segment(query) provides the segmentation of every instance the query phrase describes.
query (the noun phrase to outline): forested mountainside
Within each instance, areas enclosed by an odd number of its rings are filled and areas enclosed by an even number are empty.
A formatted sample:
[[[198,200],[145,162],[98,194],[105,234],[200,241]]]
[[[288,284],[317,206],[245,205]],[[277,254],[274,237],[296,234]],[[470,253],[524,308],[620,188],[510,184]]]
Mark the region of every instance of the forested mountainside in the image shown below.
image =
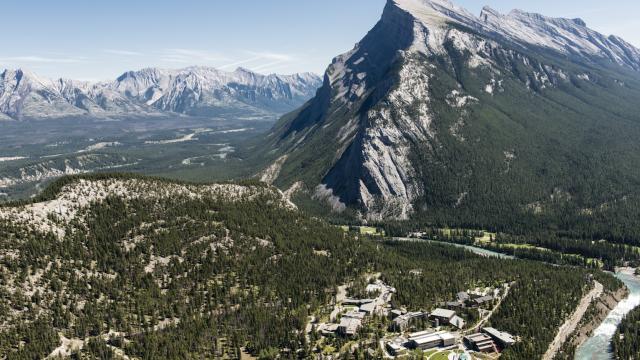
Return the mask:
[[[101,82],[90,82],[67,79],[49,79],[21,69],[0,72],[0,120],[15,119],[48,119],[81,116],[99,117],[120,116],[157,116],[175,114],[198,116],[242,115],[247,118],[286,113],[300,106],[314,95],[321,82],[320,77],[310,73],[287,75],[263,75],[241,68],[231,73],[208,67],[190,67],[185,69],[171,70],[152,68],[126,72],[113,81]]]
[[[635,360],[640,358],[640,306],[629,313],[623,320],[614,336],[612,344],[613,352],[615,359],[626,360]]]
[[[398,289],[392,305],[417,310],[431,310],[464,289],[510,283],[512,289],[504,301],[509,305],[492,316],[490,324],[520,336],[524,340],[503,353],[505,359],[532,359],[544,353],[566,314],[572,312],[580,298],[590,289],[587,269],[558,267],[535,262],[480,257],[459,249],[426,243],[382,242],[345,232],[297,210],[278,190],[256,183],[196,185],[125,175],[72,176],[53,183],[37,200],[0,207],[0,359],[33,359],[53,355],[108,358],[166,359],[237,357],[243,352],[265,358],[302,356],[327,350],[305,331],[311,315],[317,318],[327,316],[340,285],[364,281],[365,275],[379,273],[382,280]],[[377,350],[376,335],[387,320],[381,319],[362,329],[355,339],[359,351]],[[592,270],[597,280],[613,291],[622,285],[611,276]],[[347,355],[352,347],[342,348],[343,340],[335,338],[335,354]]]
[[[637,49],[618,38],[598,34],[580,20],[550,18],[516,11],[504,16],[487,7],[479,18],[445,0],[389,0],[380,21],[350,52],[336,57],[325,73],[324,84],[314,99],[297,111],[282,118],[256,152],[270,164],[262,177],[283,189],[294,188],[339,212],[352,210],[369,221],[419,219],[441,224],[522,229],[557,228],[596,237],[604,233],[622,240],[637,236],[640,174],[640,153],[636,139],[640,133],[640,63]]]

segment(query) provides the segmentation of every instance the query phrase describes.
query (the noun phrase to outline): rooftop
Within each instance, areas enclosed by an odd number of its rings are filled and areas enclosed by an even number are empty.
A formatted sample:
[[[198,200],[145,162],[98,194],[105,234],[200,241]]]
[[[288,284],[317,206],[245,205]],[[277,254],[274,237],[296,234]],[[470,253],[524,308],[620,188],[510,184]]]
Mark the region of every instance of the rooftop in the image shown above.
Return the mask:
[[[514,344],[516,341],[514,337],[510,334],[505,332],[502,332],[494,328],[488,327],[484,328],[483,327],[483,331],[492,337],[506,344]]]
[[[430,316],[434,317],[445,318],[450,319],[456,315],[455,311],[444,309],[438,308],[433,311],[430,315]]]

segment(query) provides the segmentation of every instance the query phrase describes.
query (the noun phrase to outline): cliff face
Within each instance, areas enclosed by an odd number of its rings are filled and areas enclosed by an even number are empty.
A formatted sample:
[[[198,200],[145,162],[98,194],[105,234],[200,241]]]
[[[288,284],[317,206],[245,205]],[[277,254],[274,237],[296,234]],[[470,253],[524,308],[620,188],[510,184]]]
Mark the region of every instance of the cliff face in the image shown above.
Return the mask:
[[[274,183],[285,188],[301,180],[321,199],[327,199],[337,211],[351,206],[370,219],[406,219],[418,211],[475,207],[496,199],[503,203],[494,211],[526,211],[552,198],[555,192],[570,192],[573,199],[583,196],[561,166],[579,153],[589,159],[594,156],[586,146],[595,128],[608,127],[614,134],[620,131],[638,133],[640,129],[623,118],[638,122],[639,99],[638,50],[618,40],[595,33],[580,20],[556,19],[516,11],[504,16],[488,8],[478,17],[445,0],[389,0],[379,23],[351,51],[335,58],[325,73],[323,85],[316,97],[299,110],[283,118],[272,131],[263,145],[265,153],[287,156]],[[628,150],[636,145],[626,143],[615,145]]]

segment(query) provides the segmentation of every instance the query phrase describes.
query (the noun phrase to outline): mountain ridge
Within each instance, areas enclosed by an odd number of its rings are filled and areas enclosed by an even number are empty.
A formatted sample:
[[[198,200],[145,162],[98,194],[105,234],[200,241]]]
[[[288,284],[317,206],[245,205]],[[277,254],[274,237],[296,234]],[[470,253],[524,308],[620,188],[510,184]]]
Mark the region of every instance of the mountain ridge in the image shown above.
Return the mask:
[[[335,58],[325,73],[324,84],[315,98],[296,112],[282,118],[269,135],[261,152],[273,155],[280,169],[274,183],[284,189],[302,181],[313,198],[332,204],[336,210],[352,207],[369,220],[408,219],[418,212],[444,209],[448,212],[468,207],[479,211],[490,195],[503,206],[492,217],[531,212],[537,203],[548,203],[557,189],[570,193],[574,201],[604,183],[616,183],[614,193],[592,195],[581,206],[596,206],[595,202],[623,194],[626,190],[610,177],[630,165],[615,167],[622,159],[629,160],[629,155],[612,158],[610,163],[602,163],[593,145],[614,140],[613,133],[625,138],[599,154],[615,151],[626,154],[638,148],[627,137],[638,132],[639,66],[638,49],[613,37],[597,36],[579,20],[550,18],[516,11],[509,15],[489,14],[488,7],[483,11],[485,21],[445,0],[389,0],[379,22],[352,50]],[[579,184],[561,169],[563,163],[581,161],[575,157],[592,159],[608,171]],[[631,170],[621,176],[625,181],[638,182],[638,174]],[[596,129],[599,134],[607,127],[613,130],[596,141],[589,129]],[[507,30],[498,30],[496,24],[504,18],[511,22]],[[504,187],[498,195],[499,187],[490,183],[492,177]],[[559,180],[543,177],[544,173],[553,173]],[[536,186],[522,186],[536,178]],[[640,164],[640,159],[633,158],[632,164]]]
[[[168,69],[150,68],[126,72],[113,81],[90,82],[67,79],[50,79],[41,77],[34,73],[20,69],[3,71],[0,75],[0,113],[13,119],[30,118],[49,118],[84,115],[97,116],[125,115],[146,116],[162,115],[168,113],[191,115],[207,115],[232,111],[243,111],[248,114],[261,115],[281,114],[293,110],[313,96],[320,83],[320,77],[310,73],[283,75],[274,74],[264,75],[240,68],[233,72],[225,72],[211,67],[196,66],[180,69]]]

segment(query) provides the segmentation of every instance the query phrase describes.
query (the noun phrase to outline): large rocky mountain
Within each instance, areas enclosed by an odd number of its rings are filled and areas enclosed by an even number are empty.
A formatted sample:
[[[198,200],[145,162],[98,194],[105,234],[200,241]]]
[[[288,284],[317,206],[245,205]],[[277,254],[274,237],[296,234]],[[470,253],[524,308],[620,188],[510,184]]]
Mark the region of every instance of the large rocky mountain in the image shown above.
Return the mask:
[[[420,212],[443,215],[445,220],[463,213],[467,222],[481,225],[497,218],[526,213],[538,215],[550,214],[552,208],[567,206],[586,216],[637,195],[640,183],[640,78],[640,51],[620,38],[597,33],[579,19],[557,19],[515,10],[505,15],[486,7],[478,17],[446,0],[389,0],[380,21],[352,50],[335,58],[325,73],[323,85],[315,98],[297,111],[282,118],[263,144],[272,164],[261,177],[283,188],[306,189],[314,199],[328,202],[337,212],[351,207],[370,219],[406,219]]]
[[[138,116],[159,115],[169,112],[197,116],[218,115],[228,113],[235,113],[247,116],[282,114],[297,108],[314,95],[321,82],[320,77],[309,73],[289,75],[262,75],[240,68],[233,72],[227,72],[205,67],[191,67],[178,70],[165,70],[152,68],[128,72],[111,82],[94,83],[62,79],[55,80],[44,78],[23,70],[6,70],[0,74],[0,118],[22,119],[27,118],[54,118],[74,116],[93,116],[130,115]]]

